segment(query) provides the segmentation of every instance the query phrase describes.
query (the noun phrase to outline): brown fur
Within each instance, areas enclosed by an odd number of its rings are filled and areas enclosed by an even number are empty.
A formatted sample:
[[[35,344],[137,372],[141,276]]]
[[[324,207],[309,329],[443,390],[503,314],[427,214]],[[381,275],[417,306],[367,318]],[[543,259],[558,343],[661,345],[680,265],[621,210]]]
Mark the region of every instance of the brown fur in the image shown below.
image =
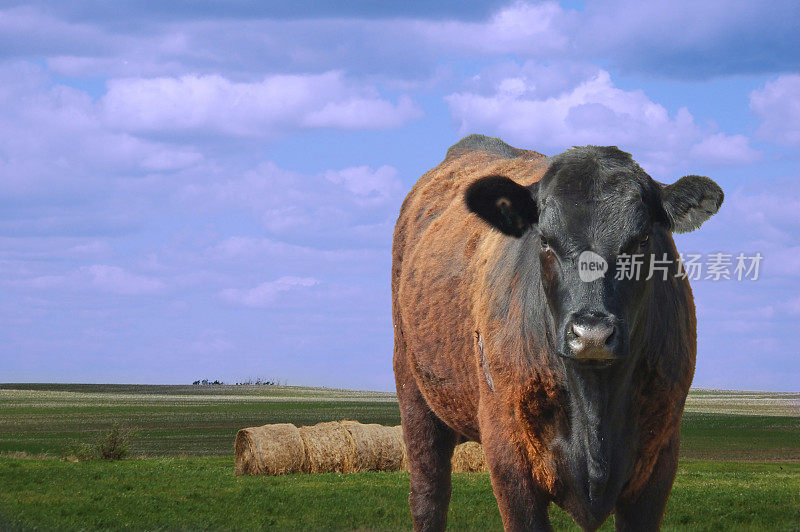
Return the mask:
[[[392,283],[395,342],[394,366],[412,477],[412,510],[416,529],[436,529],[445,526],[441,506],[449,500],[449,476],[427,477],[424,469],[446,463],[459,436],[483,442],[506,528],[547,527],[546,505],[544,515],[533,509],[515,522],[512,509],[546,500],[562,501],[559,457],[552,440],[570,429],[561,375],[549,364],[541,346],[525,344],[519,328],[524,327],[520,273],[508,259],[508,248],[520,243],[493,230],[464,207],[464,190],[477,179],[490,175],[504,175],[526,186],[539,180],[548,168],[548,159],[539,153],[510,148],[516,156],[469,149],[450,150],[446,159],[417,182],[403,204],[394,234]],[[673,476],[667,470],[677,454],[677,433],[684,401],[694,370],[694,311],[688,281],[674,279],[663,294],[655,294],[660,303],[647,311],[654,327],[638,343],[648,352],[637,369],[634,387],[639,433],[634,470],[620,498],[635,512],[638,497],[646,488],[660,493]],[[666,464],[658,489],[648,487],[657,464]],[[672,310],[674,319],[661,319],[665,308]],[[669,233],[662,234],[668,247],[675,250]],[[504,483],[519,477],[519,489]],[[510,292],[498,291],[493,285],[513,287]]]

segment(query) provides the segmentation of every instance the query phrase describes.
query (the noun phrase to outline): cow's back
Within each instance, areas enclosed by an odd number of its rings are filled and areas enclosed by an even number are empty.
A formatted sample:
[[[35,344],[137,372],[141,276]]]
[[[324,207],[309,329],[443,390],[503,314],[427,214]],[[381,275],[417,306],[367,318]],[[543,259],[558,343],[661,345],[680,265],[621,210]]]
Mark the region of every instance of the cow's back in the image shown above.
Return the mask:
[[[393,251],[392,285],[395,334],[395,370],[400,362],[408,371],[399,373],[398,378],[413,379],[429,405],[440,418],[457,431],[472,438],[479,438],[476,420],[478,401],[478,363],[475,345],[475,325],[472,306],[477,283],[482,283],[485,279],[473,278],[476,261],[486,260],[490,250],[507,240],[466,210],[463,197],[466,188],[477,179],[494,174],[506,176],[524,185],[538,181],[547,169],[547,158],[536,152],[512,148],[498,139],[471,134],[449,149],[443,162],[420,178],[405,200],[395,229]]]

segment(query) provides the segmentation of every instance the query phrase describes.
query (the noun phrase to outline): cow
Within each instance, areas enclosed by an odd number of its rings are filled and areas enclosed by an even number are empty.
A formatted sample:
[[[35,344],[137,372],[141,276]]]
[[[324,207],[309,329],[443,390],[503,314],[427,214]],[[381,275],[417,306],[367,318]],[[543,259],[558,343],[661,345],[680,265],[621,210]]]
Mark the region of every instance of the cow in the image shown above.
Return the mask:
[[[724,197],[721,188],[708,177],[688,175],[667,186],[656,182],[627,154],[616,147],[578,146],[551,158],[534,151],[517,149],[496,138],[472,134],[449,148],[443,162],[420,178],[403,203],[394,233],[391,284],[395,346],[393,363],[410,475],[410,504],[414,530],[443,530],[451,493],[451,458],[455,444],[472,439],[483,444],[494,492],[505,530],[549,530],[548,508],[551,502],[566,510],[583,530],[596,530],[613,511],[617,530],[658,530],[677,467],[680,419],[694,372],[696,352],[696,319],[692,293],[671,234],[694,230],[719,210]],[[580,267],[584,252],[593,257],[594,270],[583,276]],[[625,259],[640,266],[640,275],[632,275],[621,266]]]

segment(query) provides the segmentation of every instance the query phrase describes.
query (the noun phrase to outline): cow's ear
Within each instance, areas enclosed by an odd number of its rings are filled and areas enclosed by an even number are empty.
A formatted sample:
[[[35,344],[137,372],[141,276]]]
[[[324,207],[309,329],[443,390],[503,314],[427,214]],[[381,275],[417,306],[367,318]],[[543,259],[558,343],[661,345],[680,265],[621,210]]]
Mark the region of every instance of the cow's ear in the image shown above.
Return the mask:
[[[689,232],[698,228],[713,215],[717,213],[724,199],[724,194],[721,188],[711,179],[707,177],[694,175],[689,175],[681,178],[674,184],[663,187],[662,203],[672,232],[681,233]]]
[[[506,234],[519,238],[526,232],[531,225],[537,222],[538,216],[535,195],[535,186],[529,188],[516,183],[507,177],[499,176],[489,176],[476,181],[469,186],[465,194],[465,201],[468,209],[497,229]]]

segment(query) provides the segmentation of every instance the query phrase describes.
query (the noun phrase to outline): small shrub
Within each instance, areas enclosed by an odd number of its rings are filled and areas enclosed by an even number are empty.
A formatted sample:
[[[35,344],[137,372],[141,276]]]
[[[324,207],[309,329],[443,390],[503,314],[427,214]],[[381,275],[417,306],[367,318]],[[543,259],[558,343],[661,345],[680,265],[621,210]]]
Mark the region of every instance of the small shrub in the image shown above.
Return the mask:
[[[107,460],[119,460],[127,457],[130,453],[130,447],[129,443],[130,435],[128,431],[120,429],[119,424],[115,422],[112,431],[100,437],[94,445],[97,455],[101,458]]]
[[[111,431],[98,437],[94,443],[87,443],[83,442],[75,443],[62,453],[62,459],[69,461],[77,461],[81,462],[95,459],[118,460],[125,458],[130,454],[130,446],[129,441],[132,434],[128,431],[120,428],[118,423],[113,426]]]

